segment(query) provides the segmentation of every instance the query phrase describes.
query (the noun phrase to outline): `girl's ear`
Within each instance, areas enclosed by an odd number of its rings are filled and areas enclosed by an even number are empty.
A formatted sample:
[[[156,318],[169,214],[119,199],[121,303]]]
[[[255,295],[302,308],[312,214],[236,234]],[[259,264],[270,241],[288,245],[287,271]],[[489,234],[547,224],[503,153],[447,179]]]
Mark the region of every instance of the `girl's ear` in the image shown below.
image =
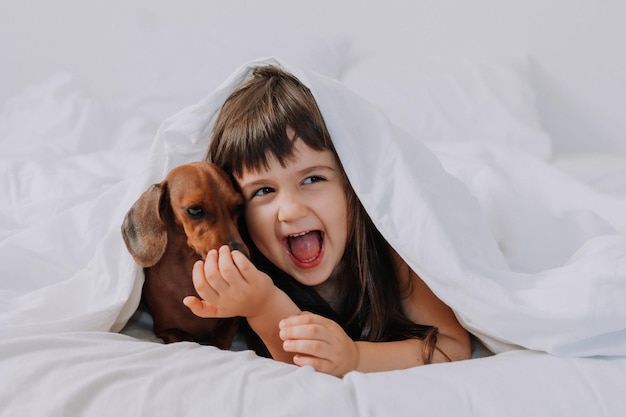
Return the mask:
[[[164,253],[167,245],[167,228],[161,217],[161,207],[163,198],[166,194],[167,187],[165,183],[153,184],[146,192],[144,192],[131,208],[126,215],[121,227],[122,235],[127,248],[135,261],[141,266],[145,268],[153,266],[160,260]]]

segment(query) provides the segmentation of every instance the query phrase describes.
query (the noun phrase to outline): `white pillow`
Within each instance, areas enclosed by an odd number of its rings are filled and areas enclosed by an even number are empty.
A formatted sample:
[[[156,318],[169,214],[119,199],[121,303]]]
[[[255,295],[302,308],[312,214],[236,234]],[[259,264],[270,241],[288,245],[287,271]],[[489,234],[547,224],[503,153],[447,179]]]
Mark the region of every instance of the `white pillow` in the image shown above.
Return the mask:
[[[412,60],[394,55],[375,54],[355,61],[346,68],[341,78],[345,84],[384,110],[390,119],[402,128],[414,134],[425,143],[448,141],[474,141],[517,146],[543,158],[551,157],[551,139],[541,126],[533,90],[531,86],[527,58],[517,56],[503,56],[473,59],[454,57],[425,58]]]
[[[159,122],[189,105],[194,104],[212,91],[237,68],[251,60],[272,56],[335,78],[339,75],[349,44],[345,38],[324,35],[288,33],[271,29],[260,31],[237,27],[227,30],[208,27],[188,25],[145,14],[139,19],[136,38],[134,42],[125,79],[126,100],[132,107]]]

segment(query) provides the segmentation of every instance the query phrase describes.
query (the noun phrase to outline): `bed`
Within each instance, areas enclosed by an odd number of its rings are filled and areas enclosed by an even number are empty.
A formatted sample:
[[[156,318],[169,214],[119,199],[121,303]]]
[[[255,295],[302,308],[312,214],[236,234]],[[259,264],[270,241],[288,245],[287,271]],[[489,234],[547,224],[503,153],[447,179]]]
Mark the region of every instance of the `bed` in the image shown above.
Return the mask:
[[[0,65],[0,193],[0,412],[1,416],[172,415],[205,416],[404,416],[619,416],[626,411],[626,143],[623,116],[626,60],[614,53],[623,30],[616,18],[625,6],[606,3],[570,11],[567,3],[516,2],[506,8],[485,2],[473,4],[398,1],[394,8],[367,1],[357,11],[354,3],[324,1],[295,10],[286,2],[275,0],[264,6],[237,1],[222,5],[188,1],[173,7],[165,2],[130,2],[123,6],[67,2],[55,6],[14,3],[2,19],[2,54],[16,58]],[[297,74],[313,90],[353,186],[382,233],[474,335],[472,360],[370,374],[352,372],[341,379],[259,357],[247,350],[225,351],[192,343],[161,344],[151,331],[149,315],[138,308],[143,274],[124,248],[119,228],[125,212],[147,186],[160,180],[171,167],[202,157],[213,117],[225,95],[247,76],[252,65],[276,63]],[[578,42],[576,51],[565,48],[560,33]],[[580,34],[577,30],[583,17],[592,24]],[[608,62],[600,69],[592,62],[601,58]],[[22,52],[44,47],[39,55]],[[380,21],[386,30],[370,31]],[[571,58],[583,54],[585,63]]]

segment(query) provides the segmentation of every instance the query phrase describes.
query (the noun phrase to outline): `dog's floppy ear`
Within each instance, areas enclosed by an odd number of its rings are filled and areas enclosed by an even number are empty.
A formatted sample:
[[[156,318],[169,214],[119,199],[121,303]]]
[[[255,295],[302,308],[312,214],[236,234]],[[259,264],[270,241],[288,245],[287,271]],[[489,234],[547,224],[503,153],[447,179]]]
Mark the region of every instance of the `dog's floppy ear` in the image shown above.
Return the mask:
[[[139,265],[145,268],[153,266],[160,260],[164,253],[167,245],[167,229],[161,217],[161,207],[164,202],[167,191],[167,187],[165,183],[153,184],[148,190],[144,192],[127,213],[122,224],[122,235],[127,248],[134,259]]]

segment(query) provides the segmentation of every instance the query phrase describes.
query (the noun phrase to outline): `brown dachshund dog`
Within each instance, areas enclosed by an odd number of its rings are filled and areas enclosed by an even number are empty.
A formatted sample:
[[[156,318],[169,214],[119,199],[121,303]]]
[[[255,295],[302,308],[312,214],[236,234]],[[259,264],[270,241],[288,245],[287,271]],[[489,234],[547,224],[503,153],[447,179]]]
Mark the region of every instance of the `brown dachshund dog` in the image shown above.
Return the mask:
[[[195,262],[204,258],[208,251],[227,244],[233,250],[238,249],[248,256],[248,251],[238,231],[238,220],[242,212],[243,198],[235,189],[226,173],[213,164],[206,162],[196,162],[177,167],[170,172],[163,182],[153,185],[142,194],[126,215],[122,225],[122,233],[126,246],[136,262],[144,268],[145,278],[141,299],[152,315],[154,333],[166,343],[181,341],[194,341],[226,349],[230,347],[241,319],[205,319],[196,316],[181,302],[186,295],[197,295],[192,283],[191,272]]]

